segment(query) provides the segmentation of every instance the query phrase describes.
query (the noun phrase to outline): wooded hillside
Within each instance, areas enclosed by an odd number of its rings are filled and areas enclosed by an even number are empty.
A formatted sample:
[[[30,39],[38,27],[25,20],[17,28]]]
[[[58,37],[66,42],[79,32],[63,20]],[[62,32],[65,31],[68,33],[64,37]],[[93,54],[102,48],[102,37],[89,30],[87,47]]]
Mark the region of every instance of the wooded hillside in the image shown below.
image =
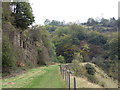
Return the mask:
[[[100,21],[94,20],[93,18],[89,18],[87,22],[83,23],[67,23],[55,20],[50,21],[49,19],[45,19],[44,25],[40,26],[41,25],[31,25],[35,22],[34,17],[30,4],[26,2],[4,2],[2,7],[3,12],[2,15],[2,29],[3,33],[2,37],[3,41],[2,46],[2,69],[3,77],[12,73],[17,73],[26,70],[30,68],[37,67],[44,65],[48,65],[56,63],[63,63],[61,64],[69,63],[73,63],[77,62],[80,63],[85,62],[89,62],[93,63],[97,65],[109,75],[107,76],[114,78],[115,80],[119,79],[118,74],[118,62],[120,58],[118,52],[120,51],[118,39],[118,32],[120,24],[120,19],[116,20],[114,17],[109,19],[102,18]],[[79,67],[76,69],[80,69]],[[78,66],[73,66],[76,67]]]

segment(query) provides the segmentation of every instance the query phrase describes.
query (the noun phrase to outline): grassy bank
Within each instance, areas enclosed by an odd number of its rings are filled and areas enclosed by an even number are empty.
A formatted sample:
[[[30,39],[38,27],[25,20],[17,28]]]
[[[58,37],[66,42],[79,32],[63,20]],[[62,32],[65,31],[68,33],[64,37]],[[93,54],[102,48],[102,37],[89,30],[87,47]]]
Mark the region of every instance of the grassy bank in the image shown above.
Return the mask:
[[[55,65],[53,65],[46,67],[46,66],[33,69],[29,70],[28,72],[18,76],[5,79],[3,79],[3,88],[64,88],[66,87],[65,83],[62,78],[59,71],[59,66]]]

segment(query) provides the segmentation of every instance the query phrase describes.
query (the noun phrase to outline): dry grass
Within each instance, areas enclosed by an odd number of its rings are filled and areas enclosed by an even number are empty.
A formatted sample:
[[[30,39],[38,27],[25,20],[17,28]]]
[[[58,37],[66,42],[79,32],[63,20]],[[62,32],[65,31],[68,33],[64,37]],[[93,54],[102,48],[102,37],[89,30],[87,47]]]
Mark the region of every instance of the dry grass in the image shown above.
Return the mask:
[[[76,88],[103,88],[101,86],[90,82],[86,79],[84,78],[76,77]],[[70,77],[71,81],[71,88],[75,87],[74,86],[74,82],[73,84],[74,80],[74,76],[71,75],[71,79]]]
[[[86,79],[88,78],[76,77],[76,87],[79,88],[118,88],[118,82],[109,77],[104,71],[94,64],[93,63],[89,63],[90,64],[94,67],[96,71],[95,75],[97,79],[99,82],[98,84],[92,83],[91,82]],[[71,88],[75,87],[74,86],[74,77],[76,76],[71,75],[71,79],[70,77],[71,81],[70,84],[71,82]],[[84,65],[88,63],[79,63],[82,64],[84,66],[86,66]]]
[[[96,71],[95,75],[99,82],[100,87],[101,85],[105,88],[118,88],[118,82],[109,77],[105,72],[96,65],[92,63],[88,63],[91,64],[96,70]],[[82,65],[88,64],[86,63],[82,63]]]

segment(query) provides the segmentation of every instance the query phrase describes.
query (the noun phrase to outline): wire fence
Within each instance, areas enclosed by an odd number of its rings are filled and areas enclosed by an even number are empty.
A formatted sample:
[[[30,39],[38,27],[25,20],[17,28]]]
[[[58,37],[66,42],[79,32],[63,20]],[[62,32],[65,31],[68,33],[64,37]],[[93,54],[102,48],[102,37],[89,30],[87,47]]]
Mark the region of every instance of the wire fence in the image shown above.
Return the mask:
[[[71,71],[70,70],[70,65],[60,65],[60,72],[67,85],[68,89],[70,90],[71,86],[70,87],[72,80],[71,82],[71,78],[70,78],[72,74],[75,74]],[[76,90],[76,77],[74,77],[73,82],[74,86],[73,84],[74,87],[74,90]]]

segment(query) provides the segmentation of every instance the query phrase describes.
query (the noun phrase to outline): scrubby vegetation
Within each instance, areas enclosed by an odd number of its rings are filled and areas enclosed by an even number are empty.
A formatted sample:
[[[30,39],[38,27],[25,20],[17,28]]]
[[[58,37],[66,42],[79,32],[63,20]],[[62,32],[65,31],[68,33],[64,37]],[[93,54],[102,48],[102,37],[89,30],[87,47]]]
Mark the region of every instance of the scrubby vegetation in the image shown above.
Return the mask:
[[[76,76],[85,78],[89,79],[87,80],[90,81],[90,82],[98,84],[98,81],[95,75],[96,69],[90,64],[89,63],[84,65],[84,64],[81,63],[77,60],[73,60],[72,65],[70,65],[70,70],[73,71]]]
[[[2,60],[3,65],[2,65],[4,69],[5,67],[5,69],[2,70],[5,70],[5,73],[7,69],[8,70],[10,67],[14,66],[15,62],[14,64],[15,60],[13,53],[12,54],[13,47],[12,47],[10,42],[9,41],[8,37],[6,36],[4,36],[3,39],[4,43],[3,41],[3,48],[2,46],[4,53],[2,53],[2,57],[3,61]],[[6,68],[6,67],[7,67],[8,68]]]
[[[70,70],[74,72],[76,76],[85,77],[86,77],[87,73],[87,71],[85,67],[81,64],[80,63],[78,60],[73,60],[72,64],[70,68]]]
[[[92,65],[90,64],[86,64],[85,66],[88,74],[90,75],[94,75],[96,71]]]
[[[96,70],[95,69],[91,64],[87,64],[85,65],[87,72],[87,76],[88,80],[94,83],[98,84],[99,81],[97,79],[95,75]]]

